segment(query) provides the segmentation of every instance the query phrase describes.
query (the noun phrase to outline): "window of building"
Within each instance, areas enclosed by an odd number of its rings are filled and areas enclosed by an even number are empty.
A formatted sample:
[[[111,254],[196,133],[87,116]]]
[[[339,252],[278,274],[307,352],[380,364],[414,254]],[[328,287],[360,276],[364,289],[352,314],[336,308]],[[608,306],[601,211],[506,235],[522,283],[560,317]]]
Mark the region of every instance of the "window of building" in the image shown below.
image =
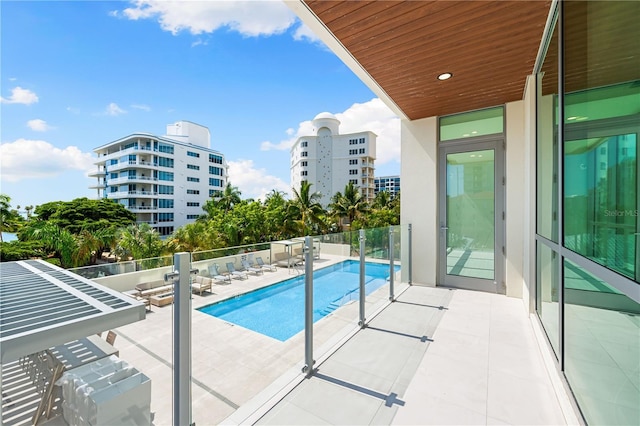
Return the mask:
[[[189,189],[186,190],[187,194],[190,194],[197,195],[201,192],[199,190]]]
[[[158,199],[158,208],[174,208],[174,200],[172,199]]]
[[[640,87],[629,81],[637,78],[637,66],[627,48],[610,49],[609,46],[622,46],[640,38],[640,27],[633,24],[637,18],[637,7],[628,2],[560,2],[562,9],[557,22],[543,38],[550,40],[537,73],[537,144],[536,311],[587,425],[606,422],[620,406],[606,398],[594,398],[594,395],[619,395],[622,388],[625,401],[640,401],[640,391],[629,384],[629,371],[624,360],[629,358],[630,340],[637,346],[640,328],[637,322],[617,320],[623,317],[636,316],[640,309],[637,299],[631,296],[640,281],[640,249],[637,244],[639,185],[638,150],[640,146],[637,115]],[[604,81],[600,76],[608,75],[613,62],[617,72]],[[576,85],[571,77],[581,75],[580,83]],[[616,362],[603,362],[602,354]],[[607,26],[606,22],[616,22],[616,26]],[[598,347],[598,353],[586,349]]]
[[[174,179],[174,174],[171,172],[158,171],[158,178],[159,180],[168,181],[173,181]]]
[[[358,174],[358,170],[356,169],[350,169],[349,172],[350,175],[356,175]]]
[[[163,185],[158,185],[158,193],[160,194],[173,195],[174,193],[174,188],[173,186]]]
[[[365,154],[365,148],[359,148],[359,154]]]
[[[301,166],[303,167],[307,167],[308,163],[307,161],[301,161]]]
[[[116,165],[118,164],[118,160],[116,159],[111,159],[109,163],[109,165]]]
[[[200,170],[200,166],[191,164],[187,164],[187,168],[193,170]]]
[[[174,153],[174,147],[171,145],[166,144],[162,143],[159,143],[158,147],[158,151],[160,152],[172,154]]]
[[[212,186],[221,187],[223,186],[222,181],[221,179],[215,178],[209,178],[209,185]]]
[[[350,159],[349,161],[349,165],[357,165],[358,163],[358,159]]]
[[[300,145],[303,149],[304,148],[308,146],[308,142],[306,141],[302,141]]]
[[[221,156],[213,154],[209,154],[209,162],[217,164],[223,164],[223,159]]]
[[[118,173],[110,173],[110,177],[111,179],[115,179],[118,178]]]
[[[364,144],[365,142],[365,138],[360,138],[359,141],[360,144]]]
[[[302,151],[301,153],[301,157],[306,157],[308,156],[308,152],[306,151]]]
[[[199,158],[200,156],[200,154],[195,152],[189,151],[187,151],[187,155],[192,157]]]
[[[187,206],[190,207],[199,207],[200,205],[200,203],[198,202],[187,202]]]
[[[358,150],[356,149],[350,149],[349,151],[349,155],[354,155],[358,154]]]
[[[200,182],[200,179],[196,177],[187,177],[187,181],[190,182]]]
[[[209,166],[209,174],[221,176],[223,175],[223,169],[218,167],[213,166]]]
[[[189,214],[185,217],[189,220],[194,220],[198,219],[200,215],[194,214]]]
[[[354,145],[358,144],[358,140],[356,139],[350,139],[349,141],[349,145]]]
[[[159,234],[159,235],[163,236],[167,236],[172,234],[174,230],[174,227],[172,226],[162,226],[155,228]]]
[[[504,118],[504,109],[501,105],[500,107],[491,108],[443,117],[439,119],[440,133],[440,141],[444,141],[458,139],[473,137],[491,134],[498,134],[503,133],[504,127],[503,116]]]
[[[161,222],[172,222],[174,219],[174,213],[159,213],[158,216],[158,221]]]
[[[304,170],[300,172],[301,177],[302,176],[306,176],[308,175],[308,171]]]
[[[351,179],[350,178],[349,183],[356,185],[357,185],[358,181],[357,179]]]
[[[158,166],[172,168],[174,167],[174,160],[170,158],[162,157],[158,157]]]

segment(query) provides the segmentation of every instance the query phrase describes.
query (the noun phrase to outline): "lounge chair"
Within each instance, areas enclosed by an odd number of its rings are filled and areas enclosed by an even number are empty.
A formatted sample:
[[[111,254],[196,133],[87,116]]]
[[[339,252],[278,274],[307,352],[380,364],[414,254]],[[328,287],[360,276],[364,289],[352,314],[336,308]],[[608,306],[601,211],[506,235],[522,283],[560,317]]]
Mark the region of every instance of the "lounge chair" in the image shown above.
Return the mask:
[[[211,293],[212,279],[198,275],[193,277],[192,284],[192,291],[197,291],[201,297],[203,291],[208,291]]]
[[[227,262],[226,264],[227,270],[230,276],[237,277],[240,279],[248,278],[248,276],[247,272],[241,271],[237,271],[234,266],[235,265],[231,262]]]
[[[269,265],[265,264],[261,256],[257,256],[256,259],[257,264],[260,268],[264,270],[266,269],[272,271],[276,271],[277,269],[276,265],[274,264]]]
[[[263,272],[261,268],[258,268],[251,266],[247,260],[242,260],[241,262],[245,272],[251,272],[255,274],[255,275],[262,274]]]
[[[227,284],[231,283],[231,276],[229,275],[224,275],[219,272],[219,266],[216,264],[211,264],[213,265],[209,265],[208,270],[210,278],[215,280],[218,282],[222,282]]]

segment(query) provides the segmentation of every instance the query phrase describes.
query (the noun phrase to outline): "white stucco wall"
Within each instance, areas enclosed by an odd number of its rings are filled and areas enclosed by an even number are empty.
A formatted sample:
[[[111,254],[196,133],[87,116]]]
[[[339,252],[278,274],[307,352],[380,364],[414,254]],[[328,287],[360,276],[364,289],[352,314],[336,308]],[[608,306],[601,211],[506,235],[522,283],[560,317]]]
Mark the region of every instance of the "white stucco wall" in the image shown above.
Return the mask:
[[[523,100],[506,104],[506,139],[505,164],[506,184],[505,211],[506,215],[505,222],[505,249],[506,253],[505,260],[505,274],[506,292],[508,296],[521,298],[523,293],[522,287],[523,283],[523,264],[525,225],[525,170],[524,166],[525,150],[525,131],[524,114],[525,108]]]
[[[401,120],[401,221],[403,225],[412,224],[412,283],[418,285],[426,285],[433,286],[436,282],[437,243],[438,239],[437,224],[437,118],[432,117],[415,121]],[[402,281],[406,282],[408,278],[403,275]]]
[[[402,162],[401,185],[402,200],[401,211],[401,222],[405,225],[411,223],[413,228],[413,256],[412,281],[416,284],[435,285],[437,277],[438,224],[437,220],[438,208],[437,192],[438,184],[437,117],[431,117],[426,119],[411,121],[403,120],[401,130],[401,158]],[[505,235],[506,241],[505,274],[506,292],[508,296],[522,298],[523,294],[523,286],[528,285],[524,280],[525,256],[525,240],[529,244],[528,232],[531,225],[531,184],[525,164],[525,152],[530,148],[531,126],[525,119],[525,109],[530,114],[532,106],[522,101],[506,104],[506,144],[505,159],[506,189],[505,206]],[[531,152],[526,155],[530,162]],[[529,257],[530,247],[526,249]]]
[[[530,76],[527,80],[525,87],[524,108],[524,174],[525,178],[524,185],[525,198],[524,213],[523,271],[522,292],[523,301],[527,312],[533,312],[535,308],[536,270],[536,251],[535,240],[536,218],[536,96],[535,76]]]

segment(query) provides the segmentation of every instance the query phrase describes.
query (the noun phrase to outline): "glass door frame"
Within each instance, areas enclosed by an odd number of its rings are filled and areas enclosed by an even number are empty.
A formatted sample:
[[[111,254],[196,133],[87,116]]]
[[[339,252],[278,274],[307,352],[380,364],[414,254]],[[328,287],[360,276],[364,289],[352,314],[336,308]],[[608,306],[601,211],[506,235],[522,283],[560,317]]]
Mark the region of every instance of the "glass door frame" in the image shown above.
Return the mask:
[[[442,286],[504,294],[506,293],[505,276],[505,160],[505,138],[503,134],[495,134],[484,136],[444,142],[440,142],[438,151],[438,228],[437,285]],[[494,150],[494,279],[492,280],[447,274],[447,199],[446,195],[447,177],[447,154],[473,152],[482,150]]]

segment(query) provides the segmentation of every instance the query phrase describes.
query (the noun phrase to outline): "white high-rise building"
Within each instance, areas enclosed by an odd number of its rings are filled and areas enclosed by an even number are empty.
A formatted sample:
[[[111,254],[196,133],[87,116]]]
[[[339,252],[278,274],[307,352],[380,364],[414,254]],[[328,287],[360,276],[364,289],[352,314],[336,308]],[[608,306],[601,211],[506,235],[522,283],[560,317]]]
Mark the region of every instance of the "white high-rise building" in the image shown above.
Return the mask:
[[[98,157],[97,166],[98,170],[90,175],[98,179],[97,185],[90,187],[97,189],[98,197],[113,199],[136,214],[137,223],[145,222],[150,224],[163,236],[171,234],[176,228],[195,221],[203,212],[202,208],[205,202],[218,191],[222,191],[227,181],[227,165],[223,154],[210,148],[210,134],[208,128],[188,121],[179,121],[168,125],[166,135],[162,136],[145,133],[134,133],[94,149]]]
[[[340,121],[332,114],[324,112],[317,115],[312,122],[315,135],[299,137],[291,149],[291,186],[298,191],[302,181],[307,181],[312,184],[311,191],[321,193],[320,203],[325,207],[329,204],[333,195],[338,191],[343,192],[346,185],[351,182],[358,187],[362,195],[369,201],[374,198],[374,163],[376,156],[376,134],[370,131],[347,134],[339,134]]]
[[[393,197],[400,192],[400,176],[396,175],[397,176],[391,176],[375,177],[374,181],[375,189],[375,194],[382,191],[387,191]]]

